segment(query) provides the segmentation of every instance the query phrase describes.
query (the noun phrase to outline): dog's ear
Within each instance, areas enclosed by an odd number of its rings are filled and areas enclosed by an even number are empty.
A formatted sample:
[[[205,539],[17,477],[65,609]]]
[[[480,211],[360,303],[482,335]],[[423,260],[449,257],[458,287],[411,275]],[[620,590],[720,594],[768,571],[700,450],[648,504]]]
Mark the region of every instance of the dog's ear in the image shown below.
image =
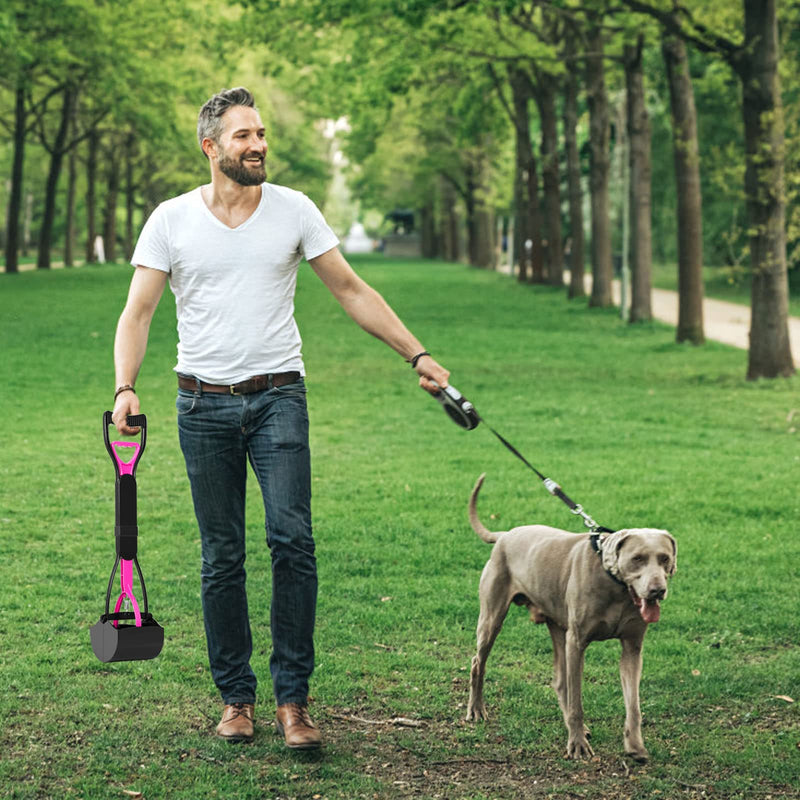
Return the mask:
[[[677,543],[675,538],[667,531],[663,531],[664,535],[668,538],[671,543],[673,551],[673,557],[670,570],[669,571],[669,577],[675,574],[677,566]]]
[[[624,529],[607,536],[603,539],[602,550],[602,563],[604,568],[613,575],[619,577],[619,568],[618,564],[620,551],[625,542],[630,537],[630,530]]]

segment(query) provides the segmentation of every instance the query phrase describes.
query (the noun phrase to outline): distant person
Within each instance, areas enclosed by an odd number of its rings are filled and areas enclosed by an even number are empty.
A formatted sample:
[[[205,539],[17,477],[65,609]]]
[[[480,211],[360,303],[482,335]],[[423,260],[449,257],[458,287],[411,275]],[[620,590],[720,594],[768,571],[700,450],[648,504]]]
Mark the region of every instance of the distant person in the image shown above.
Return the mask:
[[[208,100],[198,114],[198,142],[210,165],[211,182],[161,204],[145,223],[131,261],[136,268],[115,338],[116,391],[113,419],[121,434],[134,434],[125,417],[139,413],[141,403],[133,388],[145,353],[151,319],[168,280],[176,299],[178,323],[178,428],[202,541],[201,595],[211,673],[225,706],[216,734],[231,741],[251,741],[257,680],[250,666],[252,647],[245,583],[245,492],[247,460],[252,464],[263,496],[273,575],[271,613],[272,652],[270,666],[277,711],[277,727],[289,748],[319,748],[322,736],[307,712],[308,684],[314,665],[313,635],[317,590],[317,576],[310,510],[310,457],[301,340],[294,317],[294,295],[299,264],[303,256],[354,321],[411,363],[427,392],[446,385],[450,374],[431,357],[376,291],[358,277],[338,250],[338,240],[315,205],[301,192],[265,182],[266,132],[249,90],[239,88],[222,91]]]
[[[98,235],[95,237],[93,251],[96,263],[105,263],[106,259],[105,256],[104,241],[102,235]]]

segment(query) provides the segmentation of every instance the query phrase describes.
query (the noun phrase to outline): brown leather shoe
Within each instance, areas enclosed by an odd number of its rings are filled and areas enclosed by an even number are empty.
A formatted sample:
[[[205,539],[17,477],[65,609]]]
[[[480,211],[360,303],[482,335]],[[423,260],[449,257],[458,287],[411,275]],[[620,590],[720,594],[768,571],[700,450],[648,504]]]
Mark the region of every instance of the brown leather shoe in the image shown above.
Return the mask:
[[[276,726],[279,733],[284,736],[286,746],[293,749],[316,749],[321,747],[322,741],[320,732],[311,719],[306,706],[296,703],[286,703],[277,707]]]
[[[253,716],[254,712],[254,704],[236,703],[231,705],[226,705],[221,722],[216,726],[216,735],[230,742],[251,742],[254,734]]]

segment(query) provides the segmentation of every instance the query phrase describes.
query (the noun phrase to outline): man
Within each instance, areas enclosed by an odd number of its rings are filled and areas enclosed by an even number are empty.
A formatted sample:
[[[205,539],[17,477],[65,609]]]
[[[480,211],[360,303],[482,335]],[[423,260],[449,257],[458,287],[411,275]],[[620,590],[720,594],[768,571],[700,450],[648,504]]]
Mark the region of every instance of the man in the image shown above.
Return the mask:
[[[314,663],[313,631],[318,586],[310,514],[310,466],[303,361],[293,302],[298,266],[303,256],[346,311],[364,330],[379,338],[412,364],[424,389],[434,394],[450,375],[424,349],[377,292],[357,276],[338,250],[338,240],[312,202],[299,192],[265,182],[266,132],[249,91],[242,88],[221,91],[206,102],[198,117],[198,141],[210,164],[211,183],[161,204],[146,222],[131,260],[135,270],[115,338],[116,391],[113,419],[121,434],[132,434],[125,417],[141,410],[134,386],[145,353],[150,323],[168,278],[175,297],[178,320],[178,427],[202,543],[201,594],[211,673],[225,706],[216,734],[230,741],[251,741],[257,680],[249,664],[252,648],[245,585],[244,507],[247,459],[252,465],[263,495],[273,575],[271,614],[272,651],[270,667],[277,706],[277,728],[290,748],[313,749],[321,745],[321,735],[307,711],[308,682]]]

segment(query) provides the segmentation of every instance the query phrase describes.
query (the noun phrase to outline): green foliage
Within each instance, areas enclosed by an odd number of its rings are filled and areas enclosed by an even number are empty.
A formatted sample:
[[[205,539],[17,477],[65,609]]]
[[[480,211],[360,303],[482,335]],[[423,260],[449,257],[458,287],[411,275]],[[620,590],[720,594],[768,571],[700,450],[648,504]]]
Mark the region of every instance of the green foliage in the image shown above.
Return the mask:
[[[522,65],[534,78],[556,83],[565,70],[582,71],[581,63],[565,64],[560,51],[564,23],[571,18],[581,30],[587,13],[608,11],[605,1],[457,0],[241,0],[175,0],[114,3],[91,0],[9,0],[0,7],[0,46],[5,58],[0,81],[0,119],[10,131],[16,80],[23,79],[28,90],[29,125],[25,188],[33,197],[32,224],[34,236],[40,220],[47,156],[41,141],[51,143],[66,80],[81,85],[72,142],[80,155],[77,200],[80,231],[85,219],[84,135],[93,125],[103,134],[99,200],[101,208],[110,153],[133,152],[137,228],[154,203],[207,181],[207,166],[193,138],[197,109],[208,96],[224,86],[244,84],[255,90],[270,140],[269,178],[305,191],[322,205],[332,185],[331,144],[322,134],[322,121],[347,117],[349,132],[337,137],[349,162],[346,172],[355,208],[385,210],[429,204],[443,178],[463,189],[468,176],[480,175],[482,200],[500,213],[510,213],[513,178],[514,132],[486,67],[492,63],[502,85],[507,65]],[[740,85],[731,68],[718,57],[689,50],[697,106],[702,183],[705,261],[735,266],[748,264]],[[606,16],[607,83],[614,113],[620,119],[624,88],[619,58],[623,44],[640,31],[646,33],[645,67],[653,137],[653,244],[657,259],[673,260],[676,247],[675,198],[668,96],[659,47],[660,26],[648,17],[613,7]],[[800,12],[794,3],[780,3],[786,163],[787,240],[790,266],[800,262]],[[715,0],[683,9],[683,21],[705,43],[716,33],[736,44],[742,42],[742,4]],[[0,142],[0,179],[9,177],[11,154],[8,142]],[[64,231],[65,188],[63,178],[58,195],[56,232]],[[612,201],[621,210],[623,188],[619,169],[613,174]],[[531,136],[537,145],[541,134],[537,114],[532,109]],[[585,146],[588,133],[583,105],[579,144]],[[672,10],[671,0],[651,3],[664,12]],[[0,193],[0,218],[5,219],[7,196]]]
[[[787,236],[787,256],[792,294],[800,294],[800,78],[800,7],[796,4],[789,4],[782,5],[781,31],[782,35],[782,58],[779,71],[782,84],[784,109],[786,166]]]
[[[437,178],[447,174],[452,182],[465,183],[464,170],[474,168],[475,159],[495,161],[508,134],[506,123],[492,96],[493,91],[481,63],[463,58],[463,42],[450,40],[465,18],[474,43],[489,22],[482,17],[449,14],[434,3],[399,3],[388,0],[379,3],[342,5],[301,0],[281,3],[247,2],[248,24],[272,21],[268,29],[261,23],[257,38],[281,49],[302,75],[303,83],[296,91],[313,107],[335,119],[346,112],[350,132],[342,138],[344,150],[352,166],[352,185],[362,203],[387,210],[396,206],[420,207],[430,195]]]
[[[323,136],[286,90],[265,78],[260,62],[270,62],[265,49],[247,54],[241,40],[241,14],[222,0],[210,3],[199,0],[167,0],[157,3],[141,0],[122,3],[97,3],[92,0],[71,0],[62,4],[41,0],[23,3],[14,1],[0,10],[0,42],[10,43],[3,50],[8,67],[0,77],[0,117],[9,128],[13,118],[13,94],[17,80],[23,80],[27,88],[30,132],[25,187],[35,200],[33,223],[35,229],[43,193],[44,173],[40,142],[52,140],[62,92],[68,82],[79,87],[77,114],[69,141],[85,156],[85,137],[91,127],[99,133],[104,151],[98,176],[99,209],[103,208],[107,163],[127,151],[133,156],[138,226],[155,203],[189,189],[208,179],[208,168],[195,140],[197,109],[214,91],[248,80],[263,92],[260,102],[270,121],[274,159],[269,166],[275,179],[306,191],[318,200],[324,198],[329,176],[328,156]],[[85,177],[79,164],[77,203],[80,231],[85,217]],[[59,195],[57,231],[63,230],[64,198]],[[11,158],[3,158],[0,174],[6,178]]]

